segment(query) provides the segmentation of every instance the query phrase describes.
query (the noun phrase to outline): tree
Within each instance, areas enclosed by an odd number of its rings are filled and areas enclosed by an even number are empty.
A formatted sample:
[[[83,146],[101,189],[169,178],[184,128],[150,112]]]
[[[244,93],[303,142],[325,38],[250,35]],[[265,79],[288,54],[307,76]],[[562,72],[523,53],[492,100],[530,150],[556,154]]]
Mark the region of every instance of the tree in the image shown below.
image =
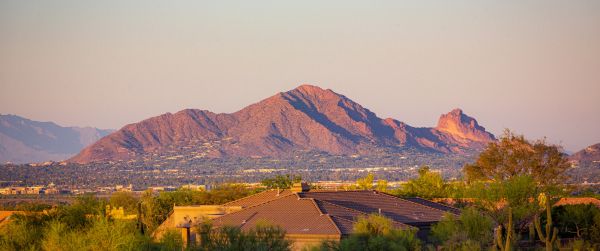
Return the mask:
[[[369,190],[373,189],[374,176],[372,173],[368,173],[365,177],[357,179],[357,181],[356,181],[358,189],[363,190]]]
[[[533,141],[526,140],[523,135],[515,135],[507,129],[503,136],[496,142],[490,143],[484,151],[479,156],[475,163],[466,165],[464,171],[468,181],[485,180],[492,180],[499,181],[508,179],[515,176],[524,175],[530,175],[539,184],[543,186],[549,185],[560,184],[564,181],[566,171],[570,166],[560,146],[547,144],[544,139]]]
[[[575,205],[565,205],[552,208],[552,217],[556,222],[555,224],[560,231],[568,237],[574,237],[593,242],[600,242],[600,218],[600,209],[593,204],[579,204]]]
[[[135,213],[137,208],[138,200],[139,199],[135,198],[131,192],[122,191],[118,191],[111,194],[109,201],[110,205],[115,208],[119,207],[123,207],[126,213]]]
[[[467,196],[475,199],[474,204],[490,216],[497,223],[495,243],[502,250],[510,250],[512,243],[515,239],[514,232],[515,225],[523,226],[540,209],[530,200],[539,194],[535,182],[531,176],[524,175],[512,177],[506,180],[490,182],[478,182],[471,184],[467,192]]]
[[[223,184],[210,191],[202,191],[186,189],[180,189],[176,191],[172,191],[168,192],[164,191],[155,196],[151,190],[145,191],[140,200],[141,206],[141,213],[142,217],[141,222],[147,227],[149,231],[153,231],[157,227],[167,218],[174,205],[182,206],[189,205],[210,205],[221,204],[241,198],[260,191],[255,189],[249,189],[242,185],[227,184]]]
[[[386,192],[387,190],[388,185],[388,181],[386,180],[380,179],[377,181],[377,185],[376,190],[382,192]]]
[[[513,216],[521,229],[529,219],[533,217],[535,229],[547,248],[551,249],[555,239],[552,226],[550,211],[551,202],[564,192],[562,188],[567,171],[570,166],[565,156],[561,151],[561,147],[547,144],[544,139],[529,142],[523,135],[516,135],[507,130],[498,142],[491,142],[474,163],[466,165],[463,170],[469,182],[473,184],[471,190],[479,194],[478,200],[486,204],[485,208],[491,212],[506,212],[505,216],[509,221],[501,220],[497,222],[503,222],[506,232],[504,240],[502,236],[501,226],[496,230],[498,246],[504,245],[506,247],[512,237]],[[539,211],[545,208],[547,212],[546,232],[541,231]],[[539,207],[532,201],[537,199],[541,202]],[[543,194],[544,202],[540,201],[539,194]],[[503,240],[504,244],[499,244]]]
[[[450,186],[444,181],[440,173],[430,171],[429,166],[423,166],[418,170],[419,175],[417,178],[408,180],[401,188],[397,193],[404,196],[415,196],[425,198],[439,198],[446,197],[450,194],[449,190]]]
[[[301,180],[301,176],[293,176],[293,177],[289,175],[278,175],[275,177],[262,180],[261,183],[268,189],[287,189],[291,187],[294,183],[302,181]]]

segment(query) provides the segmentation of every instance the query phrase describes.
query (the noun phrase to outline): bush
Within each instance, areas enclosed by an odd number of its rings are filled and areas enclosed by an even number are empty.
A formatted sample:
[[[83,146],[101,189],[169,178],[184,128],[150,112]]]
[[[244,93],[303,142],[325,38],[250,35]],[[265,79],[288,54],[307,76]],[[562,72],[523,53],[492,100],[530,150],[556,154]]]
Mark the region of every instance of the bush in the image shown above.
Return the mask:
[[[178,251],[182,250],[183,244],[183,240],[180,232],[176,230],[169,230],[165,232],[160,241],[160,250],[163,251]]]
[[[39,214],[33,213],[31,214],[16,214],[11,216],[12,218],[10,222],[9,222],[0,229],[0,250],[4,251],[13,250],[40,250],[40,241],[43,237],[44,234],[43,227],[49,219],[47,216]]]
[[[327,241],[323,242],[320,246],[312,248],[313,251],[322,250],[339,250],[343,251],[366,250],[421,250],[421,242],[416,236],[416,231],[412,229],[410,230],[403,230],[394,228],[391,220],[381,215],[374,214],[367,217],[359,218],[357,222],[354,226],[354,233],[348,237],[339,242]]]
[[[246,232],[242,231],[239,227],[226,226],[218,229],[213,229],[209,222],[196,227],[201,236],[200,245],[196,248],[199,250],[233,251],[234,250],[259,250],[282,251],[291,250],[291,242],[285,239],[285,231],[279,227],[266,223],[257,223],[254,228]]]
[[[576,205],[567,205],[556,207],[552,209],[552,215],[555,222],[555,226],[559,229],[561,237],[576,238],[594,243],[600,243],[600,209],[592,204],[580,204]]]
[[[451,214],[448,214],[444,216],[443,220],[434,225],[431,230],[430,237],[433,242],[441,247],[445,250],[460,250],[464,248],[471,249],[475,246],[480,250],[491,245],[493,238],[493,222],[491,218],[484,215],[472,208],[466,208],[458,218]]]

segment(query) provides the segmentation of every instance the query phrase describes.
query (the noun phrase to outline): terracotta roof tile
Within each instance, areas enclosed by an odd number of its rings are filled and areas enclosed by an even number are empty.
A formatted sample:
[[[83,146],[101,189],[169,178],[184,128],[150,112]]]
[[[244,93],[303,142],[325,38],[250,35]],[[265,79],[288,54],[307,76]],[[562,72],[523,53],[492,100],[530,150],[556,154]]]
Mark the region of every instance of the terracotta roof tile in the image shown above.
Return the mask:
[[[415,226],[426,225],[440,220],[447,211],[432,207],[430,203],[423,204],[418,201],[411,201],[403,199],[387,194],[374,191],[312,191],[298,194],[304,198],[314,198],[315,200],[327,202],[355,210],[368,214],[380,212],[385,216],[390,218],[395,221]]]
[[[228,225],[241,227],[245,231],[255,226],[258,222],[263,221],[282,227],[289,234],[310,234],[347,235],[353,233],[353,226],[359,217],[374,213],[378,213],[380,209],[382,214],[391,219],[396,227],[405,229],[416,226],[425,226],[440,220],[446,212],[459,213],[457,209],[419,198],[402,199],[388,194],[372,191],[315,191],[299,193],[293,193],[288,190],[284,190],[277,196],[277,190],[271,190],[225,204],[225,206],[240,206],[244,208],[240,211],[228,214],[212,219],[215,227]]]
[[[269,190],[259,193],[246,197],[233,201],[223,204],[225,206],[240,206],[243,208],[248,207],[259,204],[286,196],[293,193],[289,190],[279,190],[279,194],[277,190]]]
[[[579,198],[561,198],[554,206],[568,205],[583,204],[593,204],[598,207],[600,208],[600,200],[590,197],[583,197]]]
[[[353,234],[353,229],[354,225],[356,222],[354,221],[339,217],[335,216],[330,216],[333,221],[336,225],[340,231],[342,235],[350,235],[352,232]]]
[[[321,212],[312,199],[304,199],[299,197],[295,194],[289,194],[260,204],[248,207],[240,211],[224,215],[220,217],[213,219],[213,223],[216,227],[228,225],[241,227],[243,230],[247,230],[255,226],[257,222],[264,221],[281,227],[289,234],[316,234],[337,235],[341,234],[340,230],[329,216]]]
[[[422,198],[416,197],[409,197],[407,198],[403,198],[404,200],[408,200],[412,202],[418,203],[429,207],[448,212],[455,214],[460,214],[460,209],[449,206],[431,201]]]

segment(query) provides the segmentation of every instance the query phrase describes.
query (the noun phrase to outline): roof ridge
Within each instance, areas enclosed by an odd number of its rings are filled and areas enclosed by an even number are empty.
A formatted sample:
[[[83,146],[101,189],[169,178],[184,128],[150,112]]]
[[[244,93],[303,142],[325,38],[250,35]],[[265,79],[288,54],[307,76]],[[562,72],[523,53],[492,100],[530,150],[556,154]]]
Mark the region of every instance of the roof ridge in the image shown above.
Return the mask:
[[[358,221],[355,221],[341,217],[337,216],[332,216],[330,217],[334,218],[350,222],[356,223]]]
[[[419,203],[414,202],[409,200],[392,195],[385,192],[379,192],[381,191],[372,190],[378,194],[381,194],[386,196],[391,197],[404,201],[414,204],[420,205],[426,207],[439,211],[446,213],[451,213],[455,215],[459,215],[452,212],[447,211],[443,210],[433,207]],[[416,198],[422,199],[428,201],[430,201],[419,197],[413,197]],[[460,211],[460,209],[454,208],[453,209]],[[436,202],[431,202],[434,203]]]
[[[238,213],[248,209],[264,205],[275,201],[280,199],[285,198],[289,196],[295,195],[295,193],[290,193],[292,194],[285,195],[272,200],[267,201],[246,207],[247,208],[242,208],[242,210],[237,211],[226,214],[224,214],[213,219],[214,220],[219,219],[222,217]]]
[[[321,202],[333,205],[334,206],[339,207],[345,209],[349,211],[352,211],[357,212],[361,214],[368,215],[367,213],[354,209],[347,207],[343,206],[333,203],[323,200],[318,200]]]
[[[416,198],[424,200],[429,202],[435,204],[445,207],[455,210],[460,211],[462,210],[451,206],[440,203],[430,200],[420,197],[416,196],[411,198]],[[440,210],[443,211],[445,210]]]
[[[339,207],[343,209],[345,209],[349,211],[353,211],[363,215],[368,215],[366,216],[370,215],[366,213],[361,211],[343,206],[337,204],[322,200],[318,200],[318,201],[333,205],[334,206]],[[398,221],[395,220],[389,217],[385,217],[387,218],[391,220],[391,221],[409,227],[413,227],[408,224]],[[336,216],[331,216],[334,217],[344,219],[346,218],[344,218]],[[354,222],[358,222],[356,221],[351,221]],[[383,216],[385,216],[384,214]]]
[[[267,190],[254,194],[228,202],[221,205],[222,206],[223,206],[234,203],[234,202],[238,202],[242,200],[263,194],[269,192],[276,190],[274,189],[270,189],[268,190]],[[277,195],[276,198],[259,203],[260,204],[280,198],[282,198]],[[282,189],[280,193],[285,191],[289,189]],[[283,197],[287,196],[286,194],[285,196],[281,196]],[[255,205],[250,205],[253,206]]]
[[[301,199],[307,199],[311,201],[313,205],[317,210],[320,214],[321,216],[325,215],[332,225],[333,225],[340,235],[342,234],[342,232],[341,230],[333,220],[329,214],[325,214],[319,207],[317,204],[315,199],[313,198],[304,198],[300,197],[297,193],[293,193],[298,197],[299,201]]]
[[[314,189],[316,190],[311,190],[307,192],[303,192],[306,193],[329,193],[334,192],[332,193],[347,192],[352,192],[369,191],[367,190],[361,190],[357,189],[349,190],[330,190],[324,189],[320,190]]]

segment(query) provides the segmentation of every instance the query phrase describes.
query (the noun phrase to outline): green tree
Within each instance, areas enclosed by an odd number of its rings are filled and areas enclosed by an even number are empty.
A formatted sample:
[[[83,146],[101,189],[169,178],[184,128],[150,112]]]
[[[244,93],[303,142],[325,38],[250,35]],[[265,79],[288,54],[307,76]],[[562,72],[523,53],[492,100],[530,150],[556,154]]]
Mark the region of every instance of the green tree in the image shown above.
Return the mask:
[[[417,178],[408,180],[401,188],[397,193],[398,195],[407,196],[415,196],[425,198],[442,198],[446,197],[450,194],[450,190],[451,186],[446,183],[443,179],[440,173],[430,171],[429,167],[423,166],[418,170],[419,175]]]
[[[512,237],[513,219],[522,230],[532,217],[539,236],[548,248],[552,248],[553,239],[551,215],[547,217],[546,232],[541,231],[541,225],[539,221],[539,211],[546,208],[549,215],[551,202],[560,196],[563,192],[563,182],[566,176],[566,172],[570,166],[565,156],[561,151],[560,146],[546,144],[545,139],[534,141],[529,141],[522,135],[516,135],[507,130],[499,141],[490,143],[477,159],[475,163],[466,165],[463,170],[468,181],[473,184],[471,190],[479,194],[476,198],[490,211],[504,216],[504,220],[496,217],[502,223],[497,230],[497,243],[503,240],[505,248]],[[538,199],[538,194],[544,194],[545,201],[538,206],[532,200]],[[502,236],[502,225],[506,232],[504,240]]]
[[[387,180],[379,179],[377,182],[376,190],[382,192],[387,192],[388,188],[388,182]]]
[[[358,189],[363,190],[369,190],[373,189],[374,176],[372,173],[368,173],[365,177],[357,179],[357,181],[356,181]]]
[[[599,243],[600,241],[600,215],[600,209],[596,206],[592,204],[579,204],[575,205],[565,205],[552,208],[552,217],[556,222],[556,226],[565,237],[574,237],[593,242]]]
[[[502,250],[510,250],[512,245],[515,240],[514,230],[516,225],[525,226],[528,221],[539,209],[535,203],[531,203],[531,199],[536,197],[539,193],[535,182],[531,176],[526,175],[512,177],[506,180],[490,182],[478,182],[471,184],[467,192],[467,196],[475,199],[475,205],[481,209],[494,219],[498,226],[496,230],[496,245]]]
[[[113,207],[123,207],[125,212],[125,213],[132,214],[137,212],[137,208],[138,200],[131,192],[122,191],[118,191],[111,194],[109,201],[109,204]]]
[[[475,163],[466,165],[464,171],[468,181],[483,180],[492,180],[497,181],[506,180],[512,177],[522,175],[529,175],[541,186],[560,184],[565,181],[565,172],[570,166],[567,159],[560,146],[547,144],[544,139],[533,141],[529,141],[522,135],[515,135],[507,129],[504,134],[498,141],[490,143],[484,151],[479,156]]]
[[[223,184],[210,191],[202,191],[186,189],[180,189],[176,191],[168,191],[159,192],[157,196],[150,190],[144,192],[140,199],[142,217],[141,222],[146,225],[149,231],[153,231],[157,227],[166,219],[172,210],[174,205],[182,206],[191,205],[212,205],[221,204],[248,196],[259,191],[255,189],[249,189],[242,185],[227,184]]]
[[[277,175],[276,177],[272,178],[268,178],[261,181],[262,184],[268,189],[286,189],[290,188],[293,184],[301,181],[301,176],[293,176],[293,177],[289,175]]]

